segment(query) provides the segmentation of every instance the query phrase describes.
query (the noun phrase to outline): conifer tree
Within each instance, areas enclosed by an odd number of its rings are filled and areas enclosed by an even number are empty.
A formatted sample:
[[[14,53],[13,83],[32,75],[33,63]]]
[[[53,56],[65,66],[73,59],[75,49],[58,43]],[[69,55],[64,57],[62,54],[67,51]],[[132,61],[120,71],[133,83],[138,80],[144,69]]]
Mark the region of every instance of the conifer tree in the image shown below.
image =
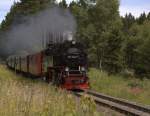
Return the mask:
[[[62,0],[59,4],[59,6],[63,8],[67,8],[68,6],[66,2],[66,0]]]
[[[150,22],[150,11],[147,16],[147,20],[149,20]]]
[[[140,16],[137,20],[138,24],[143,24],[146,19],[146,15],[145,12],[140,15]]]
[[[123,19],[122,17],[123,27],[123,31],[125,34],[129,34],[129,30],[136,21],[135,17],[130,13],[128,15],[127,13]]]

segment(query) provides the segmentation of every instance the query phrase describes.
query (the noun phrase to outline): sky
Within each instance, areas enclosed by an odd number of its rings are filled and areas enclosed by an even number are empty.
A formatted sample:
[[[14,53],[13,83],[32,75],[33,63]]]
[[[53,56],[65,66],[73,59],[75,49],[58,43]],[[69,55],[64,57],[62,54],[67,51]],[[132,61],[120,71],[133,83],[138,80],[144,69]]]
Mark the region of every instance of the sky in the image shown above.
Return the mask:
[[[130,12],[136,17],[138,17],[141,13],[145,12],[146,13],[150,12],[150,0],[121,0],[120,5],[119,12],[120,10],[120,15],[123,16],[127,13],[131,13]],[[14,1],[20,1],[18,0],[0,0],[0,24],[1,22],[5,17],[8,12],[9,12],[10,8]],[[73,0],[67,0],[68,3]],[[59,1],[61,0],[57,0]]]

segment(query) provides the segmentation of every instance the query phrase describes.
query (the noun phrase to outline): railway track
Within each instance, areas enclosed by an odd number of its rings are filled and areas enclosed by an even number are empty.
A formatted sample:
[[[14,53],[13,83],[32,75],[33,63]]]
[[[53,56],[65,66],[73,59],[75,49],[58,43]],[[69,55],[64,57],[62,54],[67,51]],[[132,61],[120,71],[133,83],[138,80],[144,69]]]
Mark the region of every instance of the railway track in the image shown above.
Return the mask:
[[[85,94],[86,94],[92,97],[98,105],[101,105],[109,107],[114,110],[118,111],[127,115],[138,116],[150,116],[150,108],[144,106],[138,105],[135,103],[130,102],[126,100],[120,99],[113,97],[109,96],[96,92],[95,92],[91,90],[83,90],[83,92],[76,92],[75,95],[77,95],[79,97]]]

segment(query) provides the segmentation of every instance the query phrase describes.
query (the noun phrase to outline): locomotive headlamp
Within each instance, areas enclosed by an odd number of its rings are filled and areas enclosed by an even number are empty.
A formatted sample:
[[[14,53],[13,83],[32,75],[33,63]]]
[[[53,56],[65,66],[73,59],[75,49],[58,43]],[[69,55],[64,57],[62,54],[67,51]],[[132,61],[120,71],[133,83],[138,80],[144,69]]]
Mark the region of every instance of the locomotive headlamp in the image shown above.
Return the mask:
[[[69,67],[66,67],[65,70],[67,73],[69,71]]]
[[[81,67],[81,71],[84,71],[82,72],[86,71],[85,67]]]
[[[74,46],[76,43],[76,41],[73,40],[72,43]]]

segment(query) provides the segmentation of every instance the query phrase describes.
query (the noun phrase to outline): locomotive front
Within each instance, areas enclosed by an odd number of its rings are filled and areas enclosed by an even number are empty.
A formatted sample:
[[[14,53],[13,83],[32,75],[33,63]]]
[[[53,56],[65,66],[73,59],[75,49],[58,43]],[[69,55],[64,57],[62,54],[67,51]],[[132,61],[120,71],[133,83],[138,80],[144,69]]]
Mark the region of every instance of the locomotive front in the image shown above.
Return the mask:
[[[62,88],[71,89],[87,89],[89,88],[89,84],[87,74],[87,54],[85,52],[82,44],[75,42],[77,41],[72,41],[70,42],[64,44],[66,45],[63,45],[64,49],[63,47],[64,52],[63,50],[62,60],[64,68],[63,79],[63,81]]]
[[[48,82],[52,82],[52,83],[57,85],[61,87],[69,90],[78,89],[88,89],[89,87],[89,81],[87,75],[87,55],[84,50],[83,44],[79,43],[75,41],[66,41],[62,43],[49,44],[48,48],[45,51],[44,59],[43,61],[45,72],[47,72],[47,75],[46,75]]]

